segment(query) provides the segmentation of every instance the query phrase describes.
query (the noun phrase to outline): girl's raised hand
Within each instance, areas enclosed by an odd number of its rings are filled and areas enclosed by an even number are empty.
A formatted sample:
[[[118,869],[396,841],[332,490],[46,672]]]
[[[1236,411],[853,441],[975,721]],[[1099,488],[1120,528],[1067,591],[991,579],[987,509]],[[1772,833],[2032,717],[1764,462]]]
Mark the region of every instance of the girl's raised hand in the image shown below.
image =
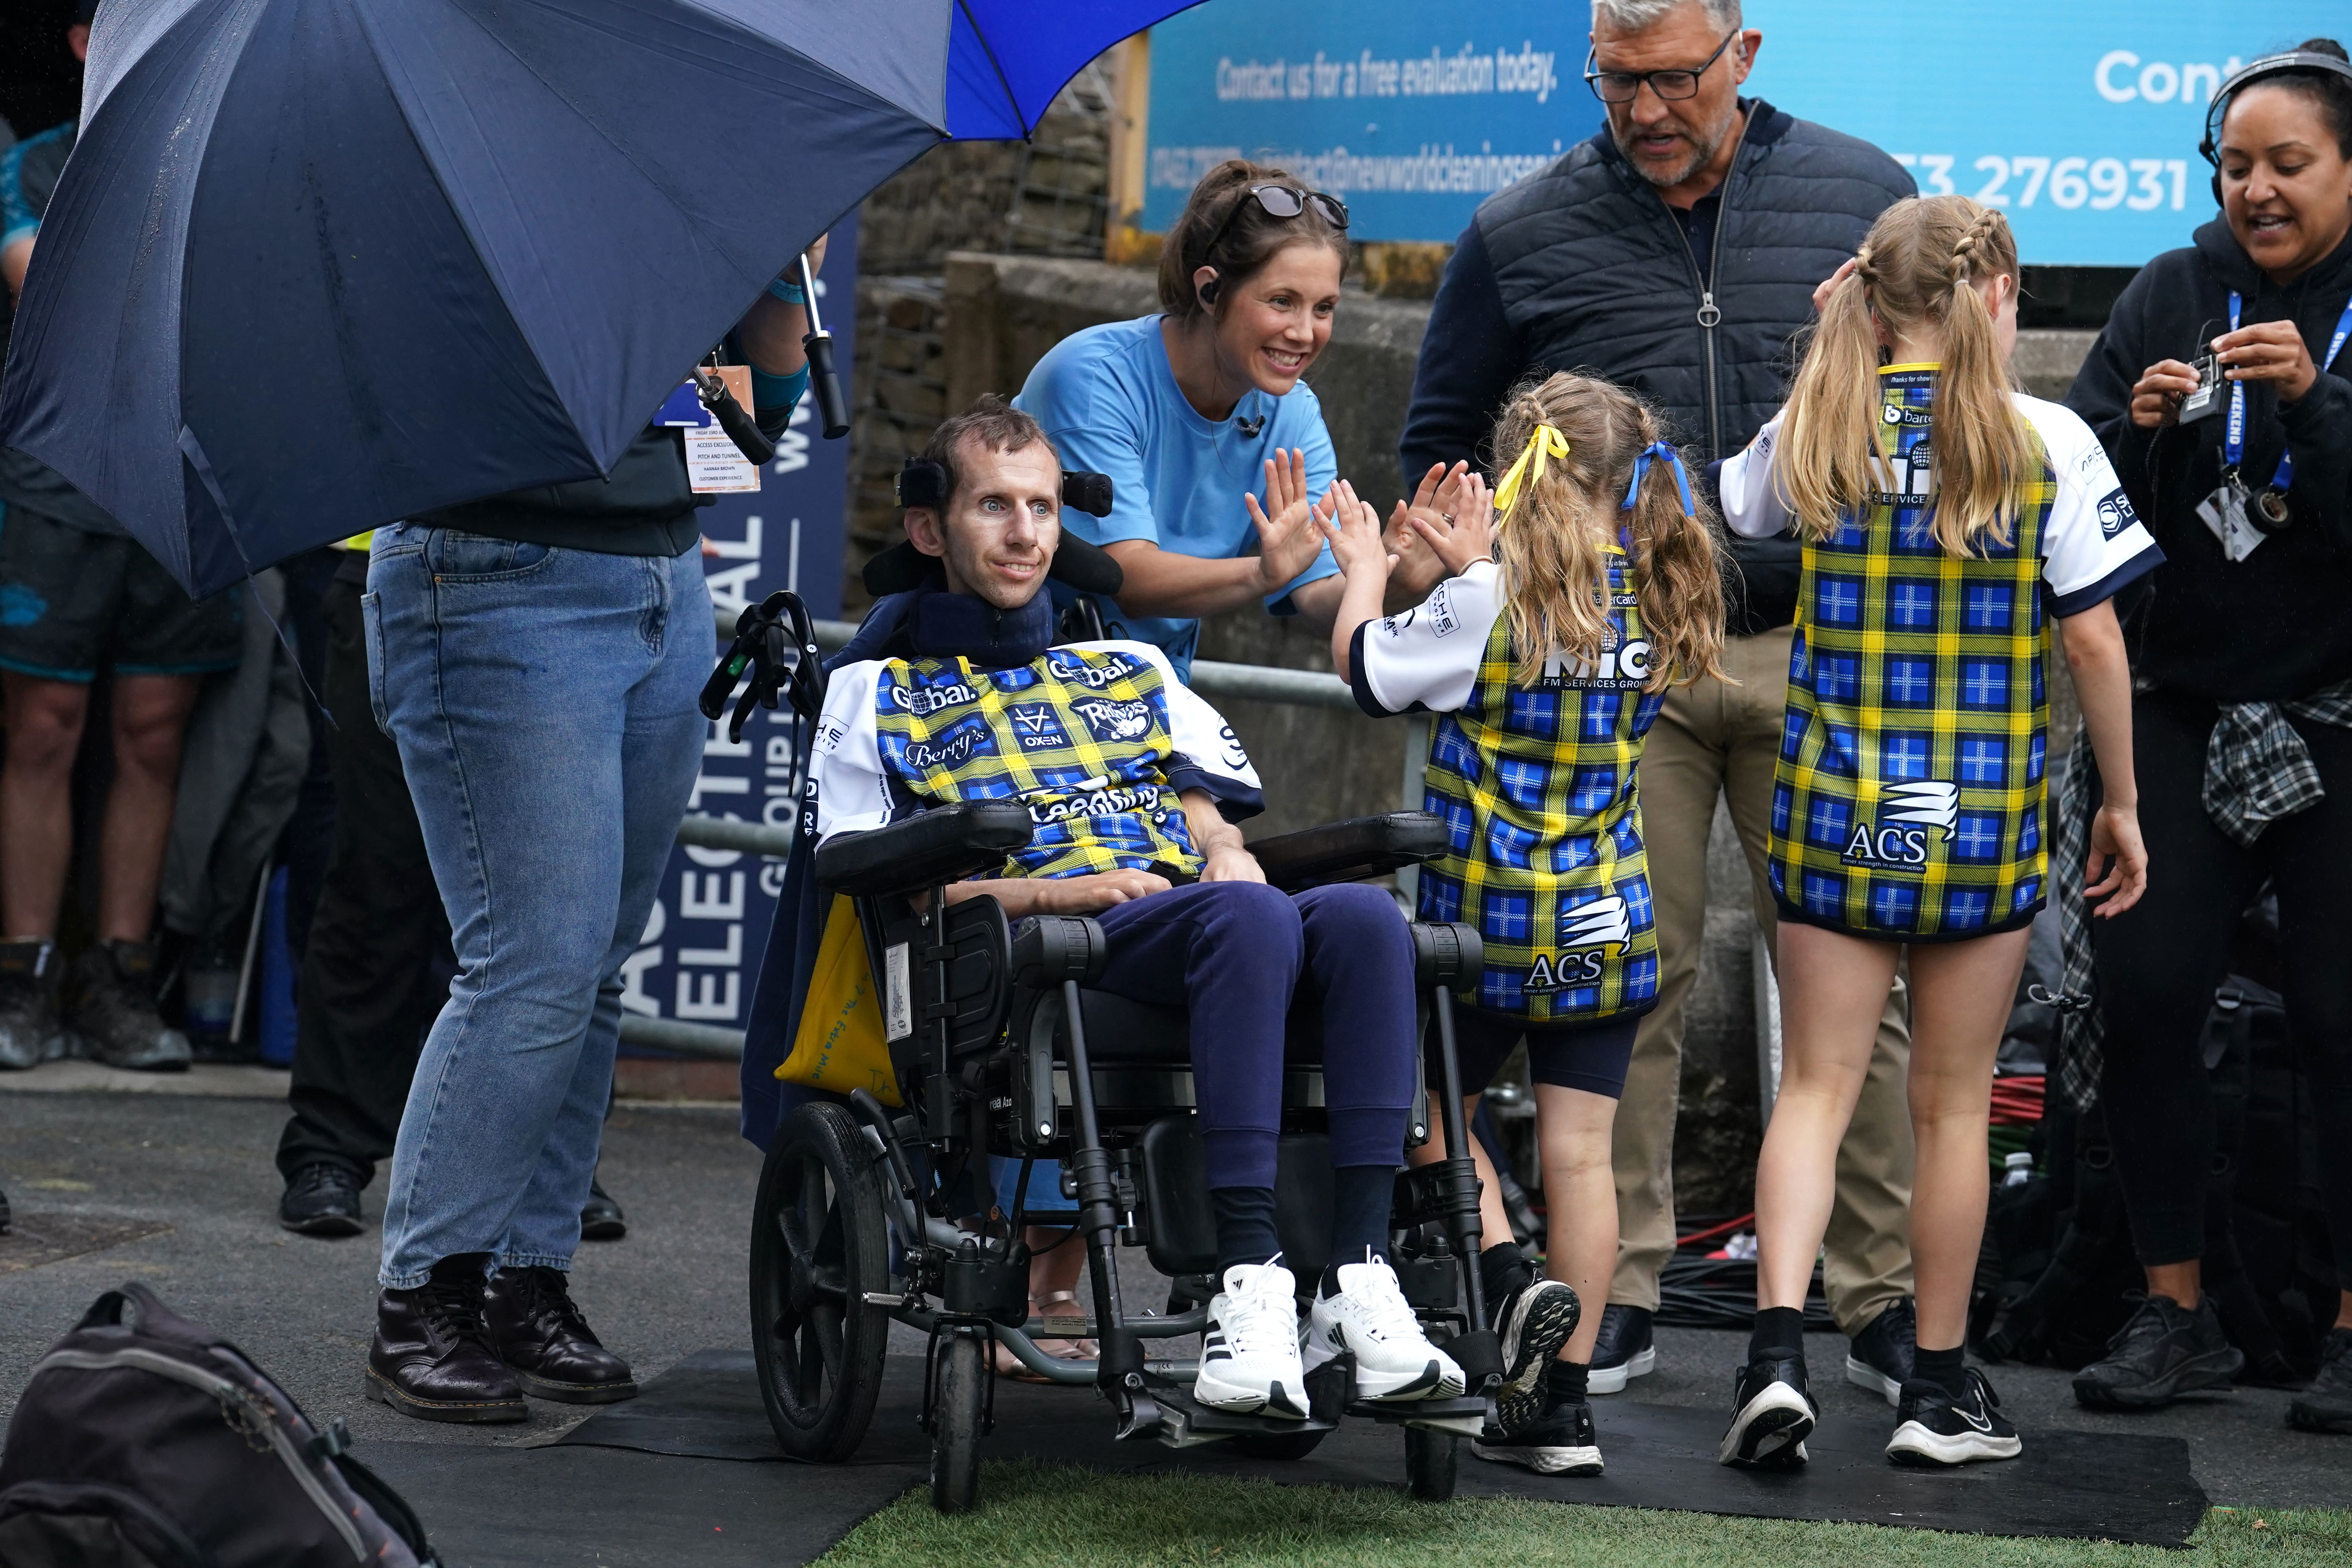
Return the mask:
[[[1853,257],[1841,265],[1829,278],[1819,284],[1813,293],[1811,301],[1814,311],[1817,316],[1824,310],[1831,296],[1838,286],[1856,269],[1859,258]]]
[[[1388,549],[1399,561],[1396,587],[1412,595],[1425,595],[1445,574],[1444,563],[1429,550],[1412,526],[1412,519],[1417,516],[1435,520],[1454,508],[1450,489],[1469,468],[1467,462],[1456,462],[1450,470],[1444,464],[1433,464],[1420,482],[1411,502],[1400,500],[1392,510],[1385,534]]]
[[[1459,574],[1478,561],[1492,560],[1494,544],[1492,495],[1482,474],[1465,467],[1450,477],[1439,493],[1436,514],[1410,513],[1406,521],[1428,544],[1452,574]]]
[[[1324,523],[1338,504],[1336,488],[1318,503],[1309,499],[1304,450],[1294,448],[1279,452],[1264,463],[1266,500],[1262,508],[1256,496],[1244,494],[1245,504],[1260,540],[1260,584],[1265,593],[1277,593],[1311,566],[1321,551]]]
[[[1338,506],[1332,516],[1318,519],[1343,574],[1352,582],[1360,574],[1370,574],[1383,583],[1399,558],[1386,547],[1376,509],[1358,497],[1348,480],[1340,479],[1334,488]]]
[[[2084,898],[2095,917],[2112,918],[2132,908],[2143,895],[2147,882],[2148,859],[2134,807],[2103,805],[2095,817],[2091,832]],[[2104,863],[2106,874],[2099,876]]]

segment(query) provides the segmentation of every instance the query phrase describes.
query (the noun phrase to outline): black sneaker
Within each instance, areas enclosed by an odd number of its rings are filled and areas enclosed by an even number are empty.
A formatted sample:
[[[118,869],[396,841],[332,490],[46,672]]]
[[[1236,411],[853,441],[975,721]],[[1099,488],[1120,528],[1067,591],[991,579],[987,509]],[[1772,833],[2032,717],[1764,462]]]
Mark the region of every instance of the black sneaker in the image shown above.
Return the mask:
[[[1504,1364],[1505,1380],[1496,1400],[1501,1428],[1515,1429],[1534,1423],[1544,1412],[1543,1376],[1578,1325],[1580,1315],[1580,1302],[1572,1288],[1562,1282],[1539,1278],[1504,1299],[1495,1309],[1494,1324]]]
[[[1818,1409],[1808,1392],[1805,1363],[1801,1356],[1753,1359],[1736,1374],[1734,1394],[1735,1416],[1718,1448],[1719,1464],[1787,1470],[1802,1466],[1809,1458],[1804,1442],[1818,1421]]]
[[[321,1163],[302,1166],[289,1179],[278,1210],[279,1224],[289,1231],[323,1238],[348,1237],[362,1229],[359,1183],[353,1174],[341,1166]]]
[[[64,1055],[68,1041],[58,1016],[54,996],[55,973],[58,966],[55,942],[46,940],[0,943],[0,1069],[26,1069]]]
[[[1493,1462],[1517,1464],[1541,1475],[1601,1476],[1604,1468],[1590,1404],[1586,1400],[1560,1398],[1538,1410],[1535,1418],[1520,1427],[1489,1424],[1471,1446],[1475,1457]]]
[[[107,1066],[139,1071],[184,1071],[193,1060],[190,1044],[185,1034],[164,1024],[158,1011],[154,990],[154,950],[150,944],[111,941],[87,949],[76,963],[68,1025],[82,1041],[84,1055]]]
[[[2310,1432],[2352,1435],[2352,1329],[2339,1328],[2333,1330],[2325,1342],[2321,1368],[2309,1385],[2291,1402],[2288,1412],[2289,1426]]]
[[[1650,1374],[1655,1368],[1656,1357],[1653,1335],[1653,1311],[1643,1308],[1611,1303],[1605,1306],[1594,1349],[1587,1388],[1592,1395],[1622,1392],[1631,1378]]]
[[[1916,1346],[1916,1300],[1906,1297],[1892,1301],[1876,1318],[1850,1338],[1850,1351],[1844,1365],[1848,1383],[1883,1396],[1890,1405],[1901,1405],[1905,1385],[1912,1379]]]
[[[1964,1389],[1955,1394],[1939,1384],[1913,1379],[1903,1385],[1898,1410],[1898,1426],[1886,1448],[1887,1457],[1897,1465],[1935,1468],[2017,1458],[2022,1447],[2015,1427],[2000,1414],[1999,1397],[1985,1376],[1974,1367],[1963,1372]]]
[[[600,1181],[592,1176],[591,1193],[582,1211],[582,1239],[589,1241],[616,1241],[626,1236],[625,1217],[620,1205],[602,1188]]]
[[[2185,1309],[2162,1295],[2149,1295],[2110,1342],[2108,1356],[2079,1371],[2073,1381],[2074,1396],[2084,1408],[2158,1409],[2169,1405],[2181,1394],[2200,1390],[2229,1390],[2244,1356],[2227,1342],[2210,1293],[2204,1294],[2196,1309]]]

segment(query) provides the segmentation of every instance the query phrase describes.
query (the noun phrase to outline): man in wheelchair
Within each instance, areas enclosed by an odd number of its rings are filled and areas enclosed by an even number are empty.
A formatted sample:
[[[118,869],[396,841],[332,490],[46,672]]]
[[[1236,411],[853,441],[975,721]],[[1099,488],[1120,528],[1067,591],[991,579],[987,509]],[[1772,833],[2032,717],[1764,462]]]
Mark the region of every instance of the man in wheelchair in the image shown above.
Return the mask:
[[[810,768],[822,843],[959,803],[1007,799],[1026,805],[1032,832],[995,875],[949,885],[948,903],[992,896],[1013,922],[1033,915],[1091,915],[1108,940],[1108,961],[1090,987],[1149,1005],[1186,1008],[1198,1120],[1215,1225],[1217,1275],[1193,1399],[1220,1410],[1305,1419],[1305,1374],[1343,1354],[1353,1357],[1356,1398],[1391,1403],[1456,1398],[1465,1391],[1463,1368],[1426,1337],[1388,1261],[1392,1193],[1419,1089],[1412,936],[1387,891],[1360,883],[1319,887],[1292,896],[1272,888],[1234,824],[1263,809],[1256,774],[1230,726],[1174,676],[1161,649],[1135,640],[1053,644],[1055,614],[1045,583],[1058,546],[1063,477],[1053,445],[1030,416],[992,397],[942,425],[920,461],[937,468],[905,517],[910,543],[939,568],[877,658],[834,668]],[[1275,1193],[1287,1017],[1300,1002],[1319,1009],[1331,1172],[1330,1266],[1314,1281],[1302,1332],[1298,1280],[1281,1259]]]

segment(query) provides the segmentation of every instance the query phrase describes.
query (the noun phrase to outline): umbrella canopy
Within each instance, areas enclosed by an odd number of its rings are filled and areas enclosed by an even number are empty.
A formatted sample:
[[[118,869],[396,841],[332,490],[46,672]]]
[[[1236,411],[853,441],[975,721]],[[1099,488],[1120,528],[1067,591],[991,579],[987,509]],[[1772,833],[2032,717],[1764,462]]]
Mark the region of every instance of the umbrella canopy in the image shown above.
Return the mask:
[[[605,473],[680,380],[796,253],[897,169],[942,137],[1024,137],[1067,79],[1109,44],[1183,6],[1166,0],[106,0],[92,37],[79,142],[46,216],[14,331],[0,438],[47,461],[123,522],[191,592],[204,595],[286,555],[373,525],[485,495]]]

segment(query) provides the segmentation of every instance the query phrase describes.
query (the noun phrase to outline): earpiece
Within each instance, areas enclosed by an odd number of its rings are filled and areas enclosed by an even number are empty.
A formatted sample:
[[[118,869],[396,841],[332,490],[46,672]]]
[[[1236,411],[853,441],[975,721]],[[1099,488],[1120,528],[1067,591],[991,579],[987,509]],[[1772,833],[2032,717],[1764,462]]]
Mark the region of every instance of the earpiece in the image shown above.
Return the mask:
[[[1220,290],[1221,279],[1213,277],[1198,286],[1197,294],[1204,308],[1213,308]]]
[[[895,502],[902,508],[938,508],[944,505],[950,489],[947,472],[941,465],[911,458],[903,465],[894,482]],[[1114,504],[1113,482],[1109,476],[1094,471],[1065,471],[1062,476],[1060,497],[1063,505],[1098,517],[1108,515]]]

